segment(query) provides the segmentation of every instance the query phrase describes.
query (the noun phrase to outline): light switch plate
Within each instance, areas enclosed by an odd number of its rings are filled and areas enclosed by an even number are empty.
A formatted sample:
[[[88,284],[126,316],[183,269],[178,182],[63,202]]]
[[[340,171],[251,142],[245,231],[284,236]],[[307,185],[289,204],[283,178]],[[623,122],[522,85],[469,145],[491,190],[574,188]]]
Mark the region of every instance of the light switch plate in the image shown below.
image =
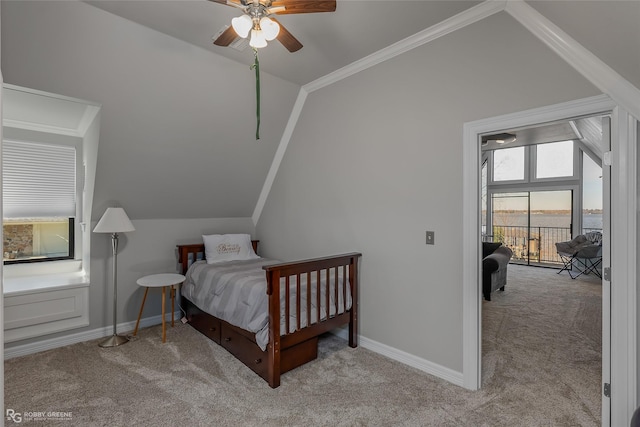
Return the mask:
[[[426,244],[430,245],[434,245],[435,243],[435,232],[433,231],[426,231]]]

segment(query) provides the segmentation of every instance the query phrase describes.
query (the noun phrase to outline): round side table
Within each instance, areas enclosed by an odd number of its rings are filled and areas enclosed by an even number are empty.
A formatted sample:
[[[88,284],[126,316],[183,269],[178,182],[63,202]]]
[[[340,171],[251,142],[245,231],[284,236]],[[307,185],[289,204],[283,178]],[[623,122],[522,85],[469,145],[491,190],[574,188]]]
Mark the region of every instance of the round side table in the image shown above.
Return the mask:
[[[170,287],[171,297],[171,326],[174,327],[174,312],[175,290],[174,286],[183,283],[185,279],[184,275],[172,273],[165,273],[161,274],[156,274],[145,276],[137,280],[137,284],[146,288],[136,324],[133,334],[135,336],[138,330],[139,324],[144,307],[149,288],[154,287],[162,287],[162,343],[166,342],[165,306],[166,304],[166,294],[165,289]]]

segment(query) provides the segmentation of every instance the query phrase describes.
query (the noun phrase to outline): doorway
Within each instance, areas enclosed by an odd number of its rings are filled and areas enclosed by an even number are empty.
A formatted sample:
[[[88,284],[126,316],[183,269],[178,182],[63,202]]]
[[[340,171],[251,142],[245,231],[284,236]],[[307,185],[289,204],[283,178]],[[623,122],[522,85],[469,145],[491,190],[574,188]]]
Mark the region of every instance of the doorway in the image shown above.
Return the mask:
[[[629,297],[634,294],[636,255],[635,244],[637,195],[635,191],[636,163],[635,135],[633,131],[636,122],[630,114],[614,103],[606,96],[599,96],[547,107],[466,123],[464,127],[463,180],[463,384],[466,388],[475,390],[480,388],[481,358],[481,301],[479,297],[480,265],[479,261],[481,226],[479,211],[480,165],[480,135],[500,130],[589,116],[611,112],[612,120],[612,150],[607,154],[614,166],[605,168],[604,176],[611,179],[611,209],[606,205],[603,211],[604,223],[609,225],[609,215],[613,226],[604,225],[604,232],[611,240],[604,239],[603,268],[614,270],[616,274],[610,276],[611,280],[603,282],[603,308],[607,309],[611,317],[603,316],[603,366],[602,385],[620,390],[620,394],[611,394],[611,398],[603,396],[602,425],[609,425],[611,417],[626,417],[632,395],[627,391],[636,386],[634,365],[636,358],[635,345],[629,340],[635,324],[635,311],[629,309]],[[620,291],[613,295],[609,292],[614,281]],[[617,254],[614,258],[610,256],[610,244]],[[612,329],[616,333],[610,338]]]
[[[500,387],[514,395],[526,389],[541,407],[548,407],[561,400],[563,408],[571,408],[568,423],[593,426],[600,425],[602,408],[600,393],[600,379],[602,371],[602,335],[603,301],[601,277],[597,274],[585,275],[576,280],[566,273],[556,274],[564,264],[558,254],[555,244],[568,241],[584,231],[583,213],[586,206],[594,216],[602,215],[602,198],[593,205],[585,203],[583,164],[586,150],[595,155],[597,168],[601,166],[602,153],[609,151],[608,118],[600,114],[595,116],[570,118],[560,121],[501,131],[498,135],[511,135],[510,139],[499,144],[483,143],[498,139],[496,134],[482,135],[482,168],[487,168],[487,185],[482,186],[482,198],[488,200],[480,215],[486,218],[484,241],[488,239],[511,249],[511,255],[504,292],[497,291],[481,305],[482,323],[481,360],[482,386],[489,391]],[[603,195],[603,171],[598,172],[600,191],[589,192]],[[579,132],[586,126],[593,127],[594,133]],[[542,269],[537,267],[551,267],[559,270]],[[600,222],[599,233],[604,228]]]

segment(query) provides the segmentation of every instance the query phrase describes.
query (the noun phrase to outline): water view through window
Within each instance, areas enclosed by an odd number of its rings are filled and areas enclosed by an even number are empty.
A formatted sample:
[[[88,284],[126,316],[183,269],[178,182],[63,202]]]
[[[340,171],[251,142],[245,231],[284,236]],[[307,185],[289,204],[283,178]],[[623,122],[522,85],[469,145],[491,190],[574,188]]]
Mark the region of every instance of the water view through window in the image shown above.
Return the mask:
[[[555,242],[571,240],[572,212],[572,191],[567,190],[549,191],[506,193],[497,193],[492,196],[493,214],[493,240],[501,242],[513,250],[513,262],[532,263],[555,263],[559,261],[555,247]]]

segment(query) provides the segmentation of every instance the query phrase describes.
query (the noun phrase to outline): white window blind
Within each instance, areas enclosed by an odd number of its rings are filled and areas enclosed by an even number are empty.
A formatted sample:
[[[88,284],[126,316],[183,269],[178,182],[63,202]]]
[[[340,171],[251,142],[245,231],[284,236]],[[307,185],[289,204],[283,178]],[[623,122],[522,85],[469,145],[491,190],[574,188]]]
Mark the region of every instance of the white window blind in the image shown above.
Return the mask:
[[[4,218],[28,218],[75,217],[76,211],[76,153],[74,147],[69,146],[5,140],[2,147],[3,185],[3,198]]]

